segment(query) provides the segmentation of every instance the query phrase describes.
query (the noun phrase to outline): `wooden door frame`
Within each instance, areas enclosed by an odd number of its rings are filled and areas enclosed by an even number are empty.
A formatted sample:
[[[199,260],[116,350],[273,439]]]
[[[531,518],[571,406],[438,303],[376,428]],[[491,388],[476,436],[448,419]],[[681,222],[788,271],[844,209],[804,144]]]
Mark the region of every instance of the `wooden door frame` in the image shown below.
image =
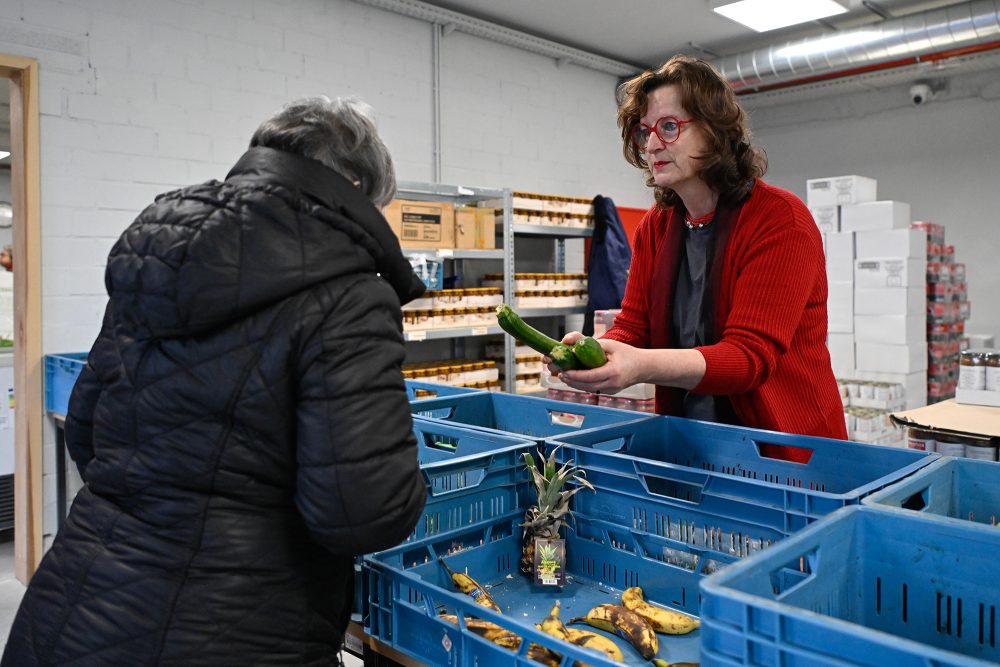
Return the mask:
[[[10,79],[11,149],[11,184],[13,212],[14,321],[15,451],[15,573],[19,581],[26,584],[37,569],[43,550],[42,493],[43,363],[41,333],[41,265],[38,76],[38,62],[32,58],[0,54],[0,77]]]

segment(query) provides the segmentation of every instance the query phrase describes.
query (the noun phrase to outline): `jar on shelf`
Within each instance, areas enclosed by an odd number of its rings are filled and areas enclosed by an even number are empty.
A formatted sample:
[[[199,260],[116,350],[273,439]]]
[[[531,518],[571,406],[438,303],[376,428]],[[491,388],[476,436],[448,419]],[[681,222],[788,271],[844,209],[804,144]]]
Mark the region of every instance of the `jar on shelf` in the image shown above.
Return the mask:
[[[978,350],[966,350],[961,353],[960,358],[960,364],[958,384],[958,388],[973,390],[986,390],[986,370],[987,354]]]
[[[930,452],[936,452],[936,441],[935,436],[932,432],[912,427],[907,429],[907,447],[916,450]]]
[[[992,391],[1000,392],[1000,351],[992,350],[986,355],[985,374],[985,390]]]

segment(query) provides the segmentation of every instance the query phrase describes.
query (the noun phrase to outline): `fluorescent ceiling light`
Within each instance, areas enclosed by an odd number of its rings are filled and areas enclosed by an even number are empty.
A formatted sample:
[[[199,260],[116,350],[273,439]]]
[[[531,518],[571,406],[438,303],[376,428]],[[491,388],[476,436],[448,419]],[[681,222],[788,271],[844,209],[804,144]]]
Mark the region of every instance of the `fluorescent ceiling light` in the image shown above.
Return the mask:
[[[847,12],[847,8],[833,0],[739,0],[714,7],[714,11],[730,19],[745,25],[759,33]]]
[[[10,152],[6,151],[0,150],[0,160],[7,158],[10,154]]]

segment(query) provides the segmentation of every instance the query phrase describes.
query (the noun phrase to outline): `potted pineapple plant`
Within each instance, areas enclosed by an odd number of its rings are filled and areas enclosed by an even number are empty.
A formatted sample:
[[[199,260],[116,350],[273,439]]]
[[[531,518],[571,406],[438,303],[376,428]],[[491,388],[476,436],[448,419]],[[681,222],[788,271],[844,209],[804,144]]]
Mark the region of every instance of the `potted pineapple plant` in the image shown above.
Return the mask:
[[[555,459],[557,446],[547,459],[539,452],[539,464],[529,452],[523,455],[526,466],[530,472],[538,501],[526,511],[525,520],[521,525],[524,530],[520,568],[523,573],[533,575],[536,584],[562,586],[565,582],[565,541],[560,535],[561,528],[571,515],[569,503],[573,495],[586,487],[594,492],[594,487],[586,480],[585,472],[569,460],[558,468]]]

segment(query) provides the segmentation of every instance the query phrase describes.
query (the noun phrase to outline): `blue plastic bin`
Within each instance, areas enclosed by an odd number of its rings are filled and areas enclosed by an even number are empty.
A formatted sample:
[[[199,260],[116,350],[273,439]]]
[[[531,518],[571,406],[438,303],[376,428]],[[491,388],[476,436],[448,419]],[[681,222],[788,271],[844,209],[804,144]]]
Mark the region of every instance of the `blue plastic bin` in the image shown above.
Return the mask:
[[[903,512],[918,512],[947,521],[971,522],[975,524],[985,524],[989,529],[1000,531],[1000,464],[984,461],[944,457],[914,474],[864,499],[862,504]]]
[[[87,361],[88,353],[84,352],[73,353],[44,355],[45,379],[45,408],[48,413],[66,416],[68,409],[68,404],[71,393],[77,379]]]
[[[453,386],[436,383],[418,381],[406,379],[405,384],[408,397],[411,402],[429,400],[433,398],[458,395],[463,395],[477,393],[481,393],[485,390]],[[418,391],[428,394],[426,395],[417,396]]]
[[[641,417],[637,412],[524,396],[487,392],[479,394],[438,398],[410,405],[413,412],[418,415],[450,422],[469,427],[534,438],[540,441],[549,437],[636,420]]]
[[[413,430],[418,442],[418,457],[427,490],[425,506],[421,517],[408,540],[417,540],[493,518],[521,506],[521,498],[530,479],[523,461],[523,453],[534,451],[536,444],[527,440],[463,428],[419,418],[414,419]],[[367,597],[366,580],[361,574],[362,556],[355,559],[355,588],[354,619],[360,621],[364,618]]]
[[[996,576],[1000,531],[986,531],[968,524],[940,522],[915,513],[903,514],[860,505],[843,509],[763,553],[732,566],[702,581],[702,666],[821,667],[865,666],[870,667],[965,667],[993,665],[1000,661],[1000,582]]]
[[[595,474],[615,476],[625,474],[639,480],[645,490],[693,507],[768,527],[788,535],[845,505],[856,504],[864,497],[920,469],[940,457],[934,453],[789,434],[660,416],[549,439],[549,445],[564,443],[559,459],[572,458]],[[764,445],[792,447],[808,452],[808,463],[799,463],[768,457],[761,452]]]
[[[370,613],[366,633],[424,664],[449,667],[538,666],[524,655],[529,643],[537,643],[561,654],[567,667],[576,661],[596,667],[621,665],[595,653],[567,643],[535,629],[558,599],[563,621],[582,615],[597,604],[619,602],[621,590],[634,585],[642,586],[647,599],[697,615],[698,611],[697,573],[660,562],[638,539],[613,545],[608,537],[602,542],[586,538],[572,528],[567,529],[567,573],[572,580],[563,588],[533,586],[519,571],[522,511],[516,511],[487,523],[398,547],[366,558],[365,564],[370,580]],[[523,637],[519,653],[497,646],[438,617],[439,612],[473,616],[494,622]],[[489,591],[503,611],[500,615],[479,605],[455,589],[437,557],[443,557],[451,569],[467,572]],[[670,662],[698,660],[699,630],[685,636],[659,636],[659,656]],[[624,640],[605,634],[619,645],[627,665],[650,665]],[[581,527],[587,517],[580,516]]]

